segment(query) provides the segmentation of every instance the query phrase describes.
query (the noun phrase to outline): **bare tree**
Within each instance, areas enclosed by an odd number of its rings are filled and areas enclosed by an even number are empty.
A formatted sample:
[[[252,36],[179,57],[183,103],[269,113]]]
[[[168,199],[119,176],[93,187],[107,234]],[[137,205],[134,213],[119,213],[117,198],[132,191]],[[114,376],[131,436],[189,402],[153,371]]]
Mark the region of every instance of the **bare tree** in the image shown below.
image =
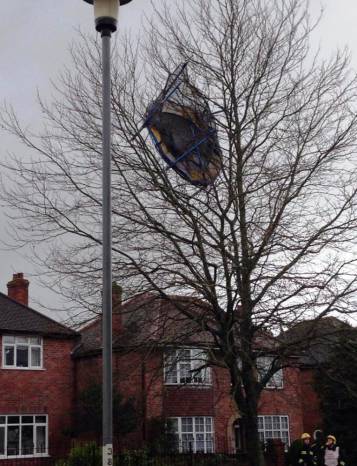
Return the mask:
[[[275,360],[265,378],[257,377],[257,358],[272,351],[272,347],[256,349],[260,335],[271,335],[306,317],[318,319],[332,312],[348,314],[356,310],[355,295],[356,287],[354,246],[356,242],[356,77],[350,72],[347,52],[340,52],[325,62],[311,52],[309,39],[313,26],[309,21],[308,4],[301,0],[183,0],[157,7],[154,20],[148,21],[139,41],[118,40],[113,77],[112,100],[114,141],[112,149],[113,171],[113,234],[114,276],[129,294],[152,289],[167,299],[173,293],[200,298],[210,305],[203,318],[184,307],[179,310],[213,335],[232,380],[232,395],[245,419],[250,463],[255,466],[263,464],[257,426],[257,403],[266,382],[284,361],[289,346],[274,347]],[[101,136],[100,113],[99,50],[96,44],[84,37],[72,51],[73,67],[65,71],[55,87],[58,96],[49,105],[40,100],[44,121],[44,130],[36,135],[24,129],[11,107],[4,108],[2,126],[20,139],[30,151],[5,163],[7,170],[2,196],[16,225],[17,243],[51,244],[51,253],[39,259],[59,284],[64,294],[92,309],[98,308],[100,283]],[[171,170],[167,170],[144,133],[133,140],[148,105],[164,82],[167,71],[188,60],[191,77],[204,94],[216,115],[223,162],[221,174],[212,187],[202,189],[188,185]]]

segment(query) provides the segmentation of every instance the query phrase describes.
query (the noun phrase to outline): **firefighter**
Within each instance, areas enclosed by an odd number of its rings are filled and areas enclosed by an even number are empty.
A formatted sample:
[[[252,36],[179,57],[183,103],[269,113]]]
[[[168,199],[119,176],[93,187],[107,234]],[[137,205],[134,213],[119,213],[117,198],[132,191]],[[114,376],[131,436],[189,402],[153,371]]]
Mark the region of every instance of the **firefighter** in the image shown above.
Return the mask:
[[[295,440],[291,445],[288,452],[287,457],[287,466],[315,466],[314,455],[310,444],[311,440],[311,436],[307,433],[303,433],[300,439]]]
[[[324,453],[322,458],[319,463],[319,466],[346,466],[346,463],[344,462],[340,447],[336,444],[336,436],[329,434],[326,439],[326,444],[324,448]]]
[[[324,465],[324,455],[325,451],[326,439],[322,431],[320,430],[316,430],[314,435],[315,439],[314,443],[311,446],[314,455],[314,459],[317,465],[320,466]]]

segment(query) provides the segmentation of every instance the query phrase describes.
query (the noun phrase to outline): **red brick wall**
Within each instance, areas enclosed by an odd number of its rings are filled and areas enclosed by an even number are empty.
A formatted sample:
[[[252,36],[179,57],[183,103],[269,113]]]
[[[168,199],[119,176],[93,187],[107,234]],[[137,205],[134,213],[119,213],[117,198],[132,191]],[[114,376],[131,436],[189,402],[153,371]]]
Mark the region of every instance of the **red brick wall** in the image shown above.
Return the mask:
[[[44,338],[43,343],[43,370],[0,369],[0,414],[48,414],[49,443],[50,453],[64,450],[67,446],[69,441],[68,432],[72,424],[71,414],[73,410],[73,373],[73,363],[71,359],[71,354],[74,344],[73,340],[57,340]],[[2,362],[2,340],[0,335],[0,357]]]
[[[122,354],[114,351],[113,356],[113,385],[118,392],[127,399],[132,398],[139,416],[139,420],[137,428],[134,432],[130,433],[123,438],[114,440],[116,447],[121,449],[128,448],[137,448],[142,444],[144,435],[144,425],[142,421],[143,406],[144,404],[143,395],[142,358],[139,353]],[[94,355],[94,356],[77,359],[75,360],[76,374],[76,383],[75,385],[76,397],[85,389],[93,384],[101,384],[102,378],[102,364],[101,355]]]
[[[302,394],[301,398],[302,402],[303,414],[303,419],[304,431],[312,433],[317,429],[322,429],[322,419],[320,409],[320,401],[317,393],[314,387],[314,371],[311,369],[301,369],[300,374],[300,382]]]
[[[277,414],[289,416],[290,440],[292,441],[300,436],[303,431],[303,412],[301,400],[301,390],[299,374],[299,369],[293,368],[285,368],[283,374],[283,389],[265,389],[262,394],[259,405],[258,411],[260,415],[273,415]]]
[[[134,398],[138,412],[142,417],[142,421],[135,432],[128,435],[121,445],[139,447],[148,437],[148,427],[150,419],[183,416],[214,416],[215,440],[216,450],[233,452],[235,445],[233,423],[240,416],[229,394],[231,386],[228,372],[224,368],[212,367],[212,385],[203,387],[164,385],[162,355],[160,351],[153,351],[149,353],[133,353],[127,354],[116,352],[113,356],[113,365],[114,371],[113,378],[116,388],[125,396]],[[300,384],[299,369],[288,368],[284,370],[284,389],[267,389],[263,391],[259,405],[259,415],[273,415],[277,414],[289,416],[290,434],[291,441],[299,437],[304,430],[303,418],[302,393]],[[91,358],[83,358],[76,361],[77,371],[77,390],[81,390],[96,379],[99,383],[101,379],[101,359],[99,355]]]

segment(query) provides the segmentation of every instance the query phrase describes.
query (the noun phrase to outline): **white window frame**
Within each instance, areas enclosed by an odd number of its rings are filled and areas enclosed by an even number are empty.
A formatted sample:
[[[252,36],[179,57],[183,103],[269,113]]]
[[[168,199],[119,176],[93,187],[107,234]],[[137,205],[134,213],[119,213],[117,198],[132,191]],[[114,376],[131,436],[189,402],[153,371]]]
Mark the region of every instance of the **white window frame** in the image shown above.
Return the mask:
[[[164,355],[164,383],[167,385],[212,385],[212,378],[211,367],[207,366],[208,360],[208,356],[207,351],[201,348],[176,348],[167,350]],[[181,359],[179,354],[185,351],[189,351],[189,359]],[[183,367],[185,366],[189,366],[189,371]],[[191,375],[190,377],[186,376],[188,371]]]
[[[30,336],[24,335],[2,335],[2,367],[6,369],[27,370],[43,370],[43,338],[35,335]],[[17,347],[21,347],[27,347],[28,353],[28,366],[17,366]],[[40,349],[40,365],[36,366],[32,365],[32,349]],[[6,348],[11,348],[9,347],[13,348],[14,354],[14,364],[6,364]],[[41,343],[35,343],[31,342],[31,339],[38,339]],[[5,341],[10,338],[14,339],[14,342]],[[20,339],[24,340],[26,338],[27,342],[20,341]]]
[[[261,441],[265,443],[268,439],[278,439],[282,440],[285,445],[286,450],[290,444],[290,424],[288,415],[274,414],[270,415],[258,415],[258,434]],[[283,423],[287,425],[283,428]],[[283,431],[286,435],[282,435]]]
[[[183,417],[172,417],[168,419],[171,421],[172,435],[177,438],[178,450],[181,453],[186,453],[190,452],[195,453],[215,453],[214,430],[214,418],[210,416],[199,416],[189,417],[185,416]],[[192,448],[186,446],[189,441],[185,436],[190,436],[192,439]],[[185,425],[191,419],[192,429],[188,431]],[[203,443],[203,448],[197,448],[197,443]],[[198,437],[203,435],[203,439]],[[198,427],[199,424],[203,429]],[[208,446],[210,442],[211,447]]]
[[[4,429],[4,454],[0,453],[0,459],[9,459],[41,457],[48,457],[48,415],[44,414],[0,414],[0,418],[5,418],[5,423],[0,423],[0,429]],[[22,438],[22,426],[33,426],[33,442],[34,448],[32,453],[26,454],[22,454],[21,450]],[[12,426],[18,426],[19,430],[19,454],[17,455],[8,454],[8,428]],[[37,436],[37,427],[45,427],[45,447],[43,452],[36,452]],[[34,417],[32,423],[26,422],[22,422],[24,417],[30,417]],[[18,417],[20,422],[11,422],[10,417]],[[36,421],[36,417],[43,417],[46,419],[45,422]]]
[[[283,369],[281,368],[277,371],[276,371],[266,384],[264,388],[269,389],[276,389],[280,390],[284,388],[284,376]],[[275,358],[272,356],[259,356],[256,363],[257,365],[258,376],[258,380],[260,380],[270,368],[272,363]]]

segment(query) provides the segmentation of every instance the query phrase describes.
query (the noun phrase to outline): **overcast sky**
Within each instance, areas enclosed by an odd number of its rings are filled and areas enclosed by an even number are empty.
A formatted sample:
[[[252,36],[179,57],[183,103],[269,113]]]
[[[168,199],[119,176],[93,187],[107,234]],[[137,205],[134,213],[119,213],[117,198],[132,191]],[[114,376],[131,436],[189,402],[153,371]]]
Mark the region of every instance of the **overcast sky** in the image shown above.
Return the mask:
[[[69,62],[68,48],[71,43],[76,40],[78,27],[84,32],[94,32],[92,7],[82,0],[12,0],[8,2],[1,1],[0,13],[0,101],[5,100],[13,105],[23,122],[36,122],[39,118],[36,102],[36,90],[39,89],[42,95],[50,95],[50,80],[55,78],[63,65]],[[357,0],[310,0],[312,15],[316,16],[323,5],[325,11],[321,23],[314,34],[313,41],[320,44],[323,55],[327,56],[340,47],[347,45],[351,49],[353,69],[357,70]],[[30,302],[36,307],[35,301],[39,300],[44,304],[53,302],[54,298],[50,291],[42,288],[34,275],[34,267],[18,252],[5,250],[0,244],[0,291],[6,292],[6,284],[15,272],[23,272],[30,281]],[[120,10],[120,27],[138,30],[143,14],[150,12],[150,0],[134,0]],[[10,136],[0,133],[0,158],[4,158],[8,151],[21,153],[21,148]],[[0,240],[8,240],[4,210],[0,210]]]

